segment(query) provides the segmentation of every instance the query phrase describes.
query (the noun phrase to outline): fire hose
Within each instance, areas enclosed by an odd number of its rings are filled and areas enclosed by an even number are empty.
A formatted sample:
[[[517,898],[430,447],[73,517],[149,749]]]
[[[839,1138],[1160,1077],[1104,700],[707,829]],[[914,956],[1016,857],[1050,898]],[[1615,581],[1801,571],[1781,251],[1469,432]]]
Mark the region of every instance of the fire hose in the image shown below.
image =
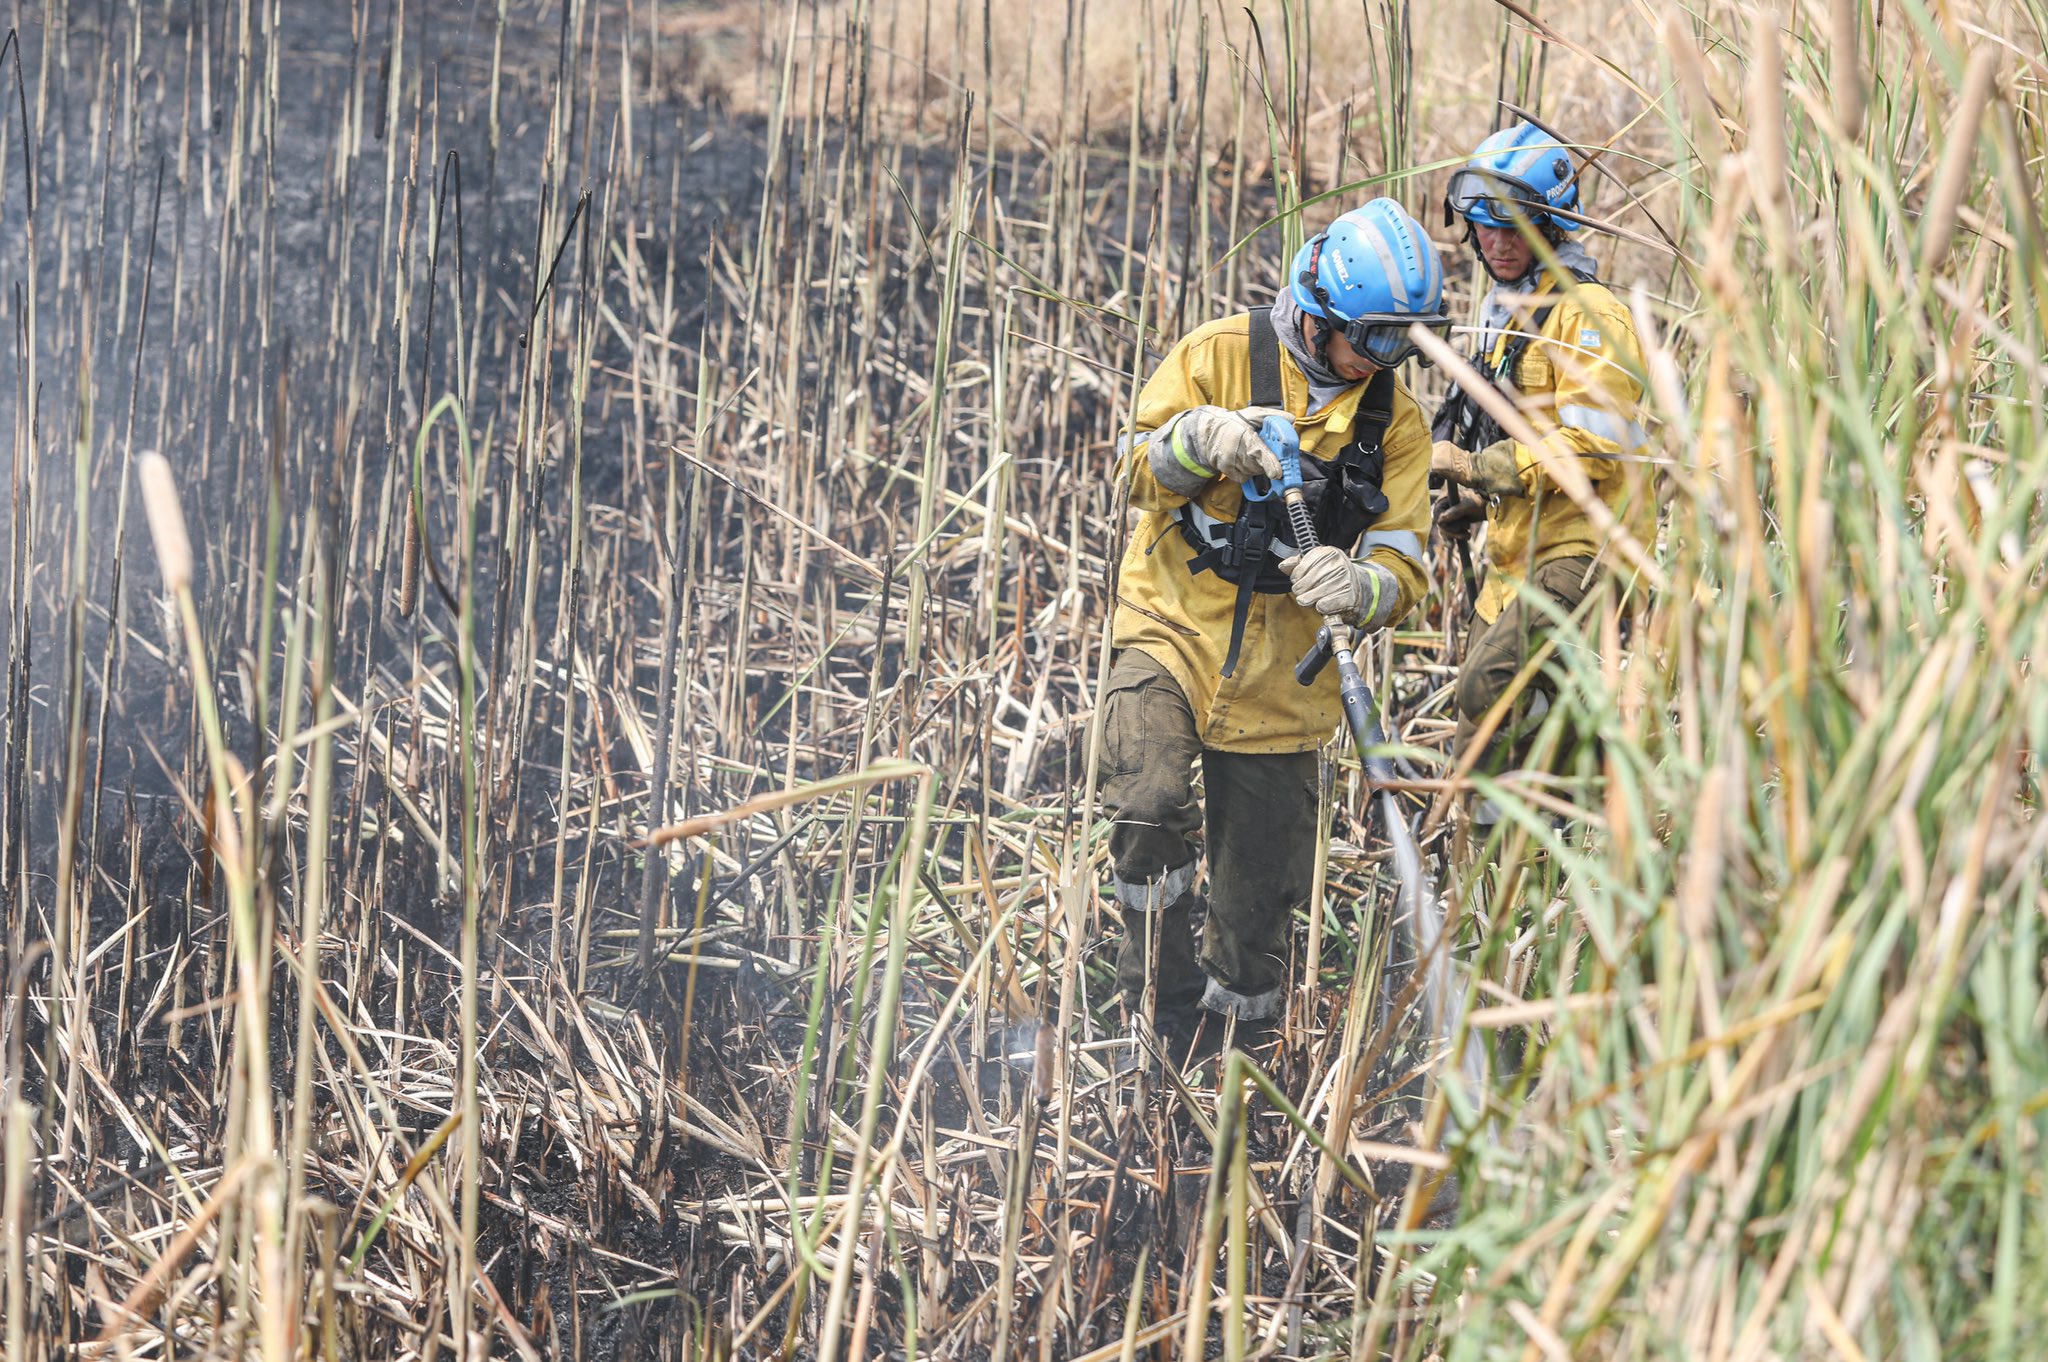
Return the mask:
[[[1314,646],[1295,667],[1296,680],[1305,687],[1313,684],[1330,661],[1337,665],[1339,693],[1347,725],[1367,781],[1369,798],[1376,793],[1400,886],[1400,919],[1406,923],[1413,958],[1426,969],[1423,994],[1429,1029],[1441,1052],[1452,1041],[1462,998],[1453,993],[1449,944],[1440,939],[1445,927],[1444,907],[1424,867],[1413,828],[1401,810],[1392,784],[1399,778],[1384,750],[1388,744],[1354,652],[1358,639],[1350,622],[1337,615],[1325,615]],[[1276,414],[1266,416],[1259,434],[1280,464],[1282,475],[1277,484],[1259,478],[1243,484],[1243,495],[1253,502],[1281,496],[1297,551],[1307,552],[1320,544],[1303,492],[1298,437],[1290,418]],[[1465,1069],[1468,1079],[1483,1080],[1483,1060],[1478,1047],[1467,1045]]]

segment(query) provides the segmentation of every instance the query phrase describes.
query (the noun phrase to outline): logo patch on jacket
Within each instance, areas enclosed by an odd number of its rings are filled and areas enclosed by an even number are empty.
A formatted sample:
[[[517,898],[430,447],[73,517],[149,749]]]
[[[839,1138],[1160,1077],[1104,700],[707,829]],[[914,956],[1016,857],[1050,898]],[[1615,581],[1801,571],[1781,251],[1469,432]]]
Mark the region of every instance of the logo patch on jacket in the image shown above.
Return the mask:
[[[1602,341],[1601,333],[1595,328],[1587,328],[1580,331],[1578,337],[1578,343],[1579,347],[1596,349],[1601,347]]]

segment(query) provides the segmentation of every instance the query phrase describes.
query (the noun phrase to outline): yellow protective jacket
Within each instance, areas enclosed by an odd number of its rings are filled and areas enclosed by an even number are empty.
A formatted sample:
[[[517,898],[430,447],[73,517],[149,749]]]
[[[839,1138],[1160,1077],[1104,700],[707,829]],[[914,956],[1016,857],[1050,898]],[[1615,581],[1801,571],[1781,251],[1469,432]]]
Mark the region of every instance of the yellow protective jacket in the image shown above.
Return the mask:
[[[1600,455],[1642,456],[1645,437],[1637,420],[1644,363],[1629,313],[1604,285],[1569,280],[1569,286],[1531,292],[1505,330],[1526,329],[1538,308],[1552,308],[1519,360],[1512,392],[1551,455],[1575,459],[1618,522],[1646,546],[1651,542],[1656,517],[1654,468],[1646,463]],[[1578,506],[1542,473],[1535,448],[1516,442],[1514,453],[1526,496],[1496,498],[1488,514],[1487,554],[1493,568],[1476,604],[1477,615],[1491,623],[1516,596],[1519,583],[1539,565],[1562,558],[1599,556],[1605,541]],[[1503,333],[1489,359],[1498,366],[1511,337]]]
[[[1143,433],[1158,429],[1183,410],[1207,404],[1237,411],[1251,405],[1248,318],[1242,315],[1212,321],[1180,340],[1140,393],[1134,421],[1139,437],[1125,453],[1119,474],[1129,479],[1132,506],[1142,514],[1121,563],[1113,628],[1113,646],[1140,649],[1171,673],[1188,699],[1204,747],[1240,753],[1291,753],[1316,749],[1343,717],[1333,665],[1309,688],[1298,685],[1292,668],[1313,645],[1321,620],[1284,593],[1253,596],[1233,677],[1222,678],[1238,589],[1214,572],[1191,573],[1187,566],[1194,553],[1174,514],[1189,499],[1163,486],[1150,467]],[[1391,422],[1385,434],[1382,489],[1390,506],[1366,534],[1367,558],[1388,568],[1401,586],[1396,618],[1407,613],[1426,588],[1421,545],[1428,532],[1427,479],[1432,440],[1419,406],[1397,381]],[[1367,384],[1354,385],[1311,415],[1308,379],[1283,347],[1280,364],[1286,409],[1294,415],[1303,453],[1333,460],[1351,438],[1353,420]],[[1218,521],[1234,521],[1243,503],[1239,485],[1219,476],[1200,491],[1197,503]]]

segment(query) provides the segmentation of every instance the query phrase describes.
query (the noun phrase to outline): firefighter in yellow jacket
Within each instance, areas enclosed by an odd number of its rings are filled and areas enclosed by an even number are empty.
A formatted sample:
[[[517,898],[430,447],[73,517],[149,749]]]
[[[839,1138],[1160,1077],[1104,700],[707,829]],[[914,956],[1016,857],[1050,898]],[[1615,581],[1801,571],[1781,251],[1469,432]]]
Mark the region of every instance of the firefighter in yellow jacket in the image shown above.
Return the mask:
[[[1577,177],[1569,157],[1556,137],[1525,121],[1489,136],[1448,182],[1446,222],[1462,217],[1477,258],[1495,283],[1482,305],[1480,342],[1472,364],[1522,410],[1541,437],[1543,455],[1575,461],[1616,520],[1641,542],[1649,542],[1657,514],[1638,413],[1642,359],[1629,313],[1595,277],[1593,260],[1571,236],[1579,230]],[[1544,474],[1538,450],[1513,439],[1466,394],[1454,387],[1434,422],[1433,473],[1472,492],[1439,503],[1438,524],[1457,537],[1484,515],[1489,578],[1477,597],[1455,694],[1460,755],[1561,616],[1570,616],[1605,579],[1605,541],[1583,510]],[[1515,760],[1521,740],[1546,705],[1550,682],[1541,674],[1502,722],[1480,763],[1491,770]],[[1557,264],[1542,264],[1531,237],[1543,239]],[[1474,816],[1485,823],[1497,814],[1483,801]]]
[[[1413,352],[1412,325],[1441,326],[1441,261],[1423,229],[1394,202],[1383,198],[1345,215],[1302,247],[1272,307],[1211,322],[1181,340],[1142,389],[1122,464],[1140,520],[1120,567],[1100,769],[1123,932],[1117,978],[1137,1031],[1156,1016],[1162,1040],[1188,1040],[1206,1011],[1261,1023],[1280,1011],[1290,916],[1310,891],[1317,831],[1318,748],[1343,717],[1332,671],[1303,688],[1292,673],[1327,614],[1343,615],[1368,632],[1393,624],[1423,593],[1430,435],[1421,411],[1393,372]],[[1259,420],[1276,409],[1293,418],[1321,547],[1297,552],[1278,498],[1246,500],[1241,485],[1280,471],[1258,434]],[[1205,791],[1209,895],[1194,893],[1204,812],[1193,792],[1197,762]]]

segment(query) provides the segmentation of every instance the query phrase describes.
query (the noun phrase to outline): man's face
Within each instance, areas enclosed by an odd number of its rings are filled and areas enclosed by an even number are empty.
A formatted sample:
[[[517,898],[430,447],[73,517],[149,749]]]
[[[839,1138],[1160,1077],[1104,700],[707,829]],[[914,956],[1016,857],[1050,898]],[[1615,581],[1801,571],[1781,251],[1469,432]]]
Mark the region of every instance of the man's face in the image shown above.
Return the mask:
[[[1354,348],[1341,332],[1333,332],[1327,346],[1326,355],[1331,368],[1346,381],[1354,383],[1364,381],[1379,372],[1379,367]],[[1312,347],[1315,340],[1315,326],[1313,318],[1303,317],[1304,337]]]
[[[1503,228],[1475,225],[1478,249],[1489,271],[1498,280],[1517,280],[1527,273],[1535,259],[1534,250],[1518,229],[1512,226]]]

